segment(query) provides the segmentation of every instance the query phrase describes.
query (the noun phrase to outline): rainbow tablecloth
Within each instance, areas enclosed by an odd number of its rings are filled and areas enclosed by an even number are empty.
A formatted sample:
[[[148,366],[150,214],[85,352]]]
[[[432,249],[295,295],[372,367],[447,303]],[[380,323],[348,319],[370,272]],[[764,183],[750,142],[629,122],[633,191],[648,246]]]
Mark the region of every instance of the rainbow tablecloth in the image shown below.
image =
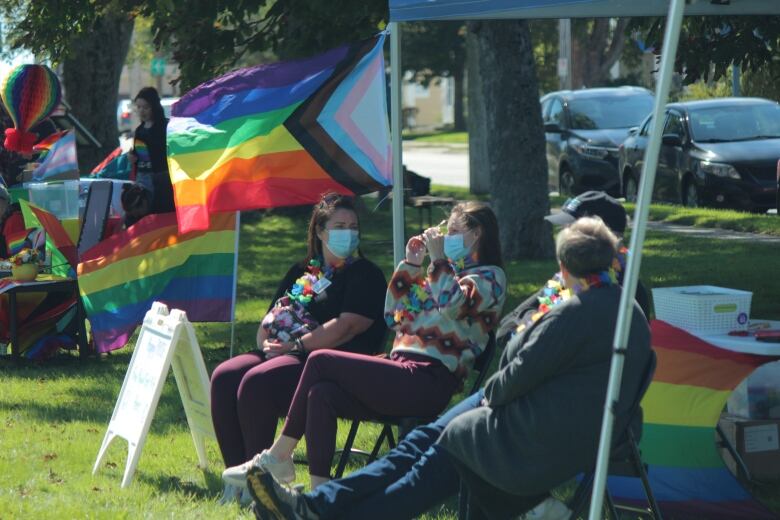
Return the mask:
[[[738,518],[756,520],[778,517],[759,503],[742,487],[725,466],[715,445],[715,429],[724,406],[732,390],[758,366],[776,360],[777,357],[739,353],[719,348],[665,322],[653,321],[652,326],[652,342],[658,358],[657,371],[643,400],[644,426],[641,447],[644,461],[648,464],[650,482],[665,519],[700,519],[714,520]],[[617,503],[645,502],[639,479],[610,476],[608,486]]]

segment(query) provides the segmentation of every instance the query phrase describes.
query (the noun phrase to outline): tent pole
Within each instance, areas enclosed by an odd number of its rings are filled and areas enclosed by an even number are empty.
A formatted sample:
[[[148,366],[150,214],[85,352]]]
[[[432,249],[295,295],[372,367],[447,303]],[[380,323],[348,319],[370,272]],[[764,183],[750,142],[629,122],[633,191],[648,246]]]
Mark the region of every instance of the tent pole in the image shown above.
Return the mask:
[[[241,212],[236,210],[235,238],[234,253],[234,266],[233,273],[234,277],[233,282],[231,304],[231,319],[230,342],[230,358],[232,358],[234,354],[235,321],[237,290],[238,264],[239,247],[240,225],[240,220]]]
[[[388,27],[390,34],[390,58],[391,74],[390,81],[391,99],[390,103],[391,109],[391,127],[393,184],[392,199],[393,241],[394,265],[398,264],[405,256],[404,207],[404,193],[402,163],[402,143],[401,139],[402,121],[401,72],[400,26],[397,22],[391,22]]]
[[[685,0],[671,0],[667,20],[663,42],[662,57],[657,84],[653,112],[653,119],[641,174],[640,184],[630,243],[630,252],[624,278],[613,345],[613,352],[603,420],[589,516],[589,520],[598,520],[602,518],[602,509],[608,470],[611,442],[614,423],[613,406],[617,401],[621,384],[625,353],[629,335],[635,295],[642,256],[642,249],[646,231],[646,225],[656,172],[663,128],[665,108],[669,93],[685,5]]]

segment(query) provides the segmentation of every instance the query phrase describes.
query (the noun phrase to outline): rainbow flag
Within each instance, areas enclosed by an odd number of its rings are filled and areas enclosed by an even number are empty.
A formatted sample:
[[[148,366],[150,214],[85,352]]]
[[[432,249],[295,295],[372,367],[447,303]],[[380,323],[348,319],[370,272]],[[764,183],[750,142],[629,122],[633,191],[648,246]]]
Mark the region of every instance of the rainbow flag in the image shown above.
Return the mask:
[[[19,203],[23,215],[25,228],[42,228],[46,233],[46,248],[52,256],[52,274],[71,278],[75,273],[75,267],[78,262],[77,248],[56,216],[20,198]],[[15,246],[12,241],[12,248]]]
[[[212,219],[210,230],[180,235],[177,229],[176,214],[150,214],[125,231],[113,235],[85,252],[78,267],[79,288],[86,313],[90,322],[98,352],[105,352],[123,347],[140,324],[153,301],[162,301],[170,307],[185,310],[190,321],[231,321],[233,312],[233,302],[236,218],[234,213],[217,215]]]
[[[34,145],[33,144],[32,151],[35,152],[41,152],[37,160],[42,160],[52,147],[60,138],[64,136],[67,131],[62,131],[60,132],[56,132],[43,139]]]
[[[122,151],[122,147],[118,147],[113,151],[100,163],[94,167],[90,174],[90,177],[125,180],[134,180],[133,167],[129,160],[128,153]]]
[[[336,48],[313,58],[265,65],[235,71],[196,87],[174,105],[167,129],[167,154],[181,232],[207,229],[210,213],[316,203],[325,190],[354,195],[371,192],[391,184],[391,160],[383,47],[385,35],[381,34],[369,40]]]
[[[725,404],[733,389],[757,367],[778,358],[738,353],[716,347],[682,330],[659,320],[651,323],[653,347],[659,359],[654,378],[642,402],[644,425],[640,448],[648,470],[650,484],[665,518],[678,520],[773,519],[778,517],[754,499],[741,485],[724,464],[715,445],[715,429]],[[609,476],[608,485],[613,498],[620,503],[644,504],[644,496],[639,479]]]
[[[76,140],[74,130],[69,130],[51,145],[45,157],[38,167],[33,172],[32,177],[34,181],[51,180],[66,180],[70,179],[77,180],[79,176],[76,147]]]

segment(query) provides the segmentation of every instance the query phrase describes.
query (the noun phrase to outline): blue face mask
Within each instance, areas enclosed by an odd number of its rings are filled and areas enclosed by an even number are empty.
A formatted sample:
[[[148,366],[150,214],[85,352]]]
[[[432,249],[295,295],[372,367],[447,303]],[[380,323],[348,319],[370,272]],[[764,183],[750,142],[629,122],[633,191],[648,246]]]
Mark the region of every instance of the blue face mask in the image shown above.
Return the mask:
[[[356,250],[359,244],[359,234],[357,230],[343,229],[332,229],[328,231],[327,249],[334,255],[339,258],[347,258]]]
[[[470,252],[471,247],[465,247],[463,234],[444,235],[444,252],[448,259],[452,261],[457,261],[467,256]]]

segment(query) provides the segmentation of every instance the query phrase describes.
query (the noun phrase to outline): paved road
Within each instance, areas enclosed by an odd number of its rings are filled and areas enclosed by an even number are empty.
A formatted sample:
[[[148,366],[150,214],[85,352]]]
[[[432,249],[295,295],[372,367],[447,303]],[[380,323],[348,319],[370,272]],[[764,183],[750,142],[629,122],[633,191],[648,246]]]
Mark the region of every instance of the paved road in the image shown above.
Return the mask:
[[[469,177],[468,150],[466,146],[440,146],[419,144],[412,142],[404,142],[403,163],[410,169],[431,179],[434,184],[464,187],[469,187]],[[780,237],[718,229],[668,224],[656,222],[648,222],[648,229],[677,233],[698,238],[710,238],[771,244],[780,244]]]
[[[468,153],[465,147],[460,148],[411,145],[404,142],[403,161],[407,168],[419,174],[430,178],[433,184],[463,187],[469,187],[469,174]]]

